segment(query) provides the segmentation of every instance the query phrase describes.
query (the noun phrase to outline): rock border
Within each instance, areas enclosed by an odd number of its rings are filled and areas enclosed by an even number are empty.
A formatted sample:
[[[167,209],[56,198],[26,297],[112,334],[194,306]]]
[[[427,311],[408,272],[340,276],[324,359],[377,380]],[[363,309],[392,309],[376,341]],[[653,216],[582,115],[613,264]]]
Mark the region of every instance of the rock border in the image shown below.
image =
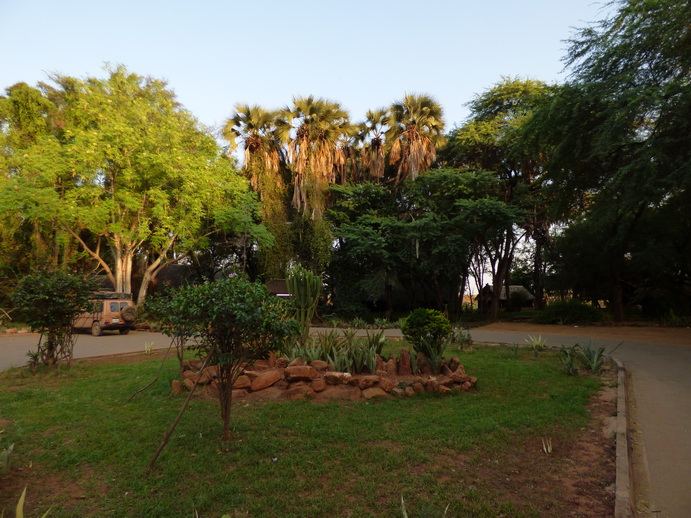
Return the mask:
[[[362,399],[408,397],[423,393],[446,394],[474,391],[478,379],[467,374],[459,359],[455,357],[442,363],[440,374],[432,374],[430,365],[422,355],[417,358],[421,373],[413,374],[408,350],[403,349],[398,359],[394,354],[387,360],[377,355],[377,367],[375,373],[354,374],[336,371],[326,361],[316,360],[306,363],[299,357],[293,360],[273,354],[266,360],[260,360],[244,368],[233,386],[232,399],[248,399],[295,400],[300,399],[356,401]],[[195,384],[207,387],[207,392],[217,392],[218,369],[215,365],[201,369],[201,360],[191,359],[183,362],[182,380],[172,381],[172,393],[178,394],[185,390],[191,390]]]

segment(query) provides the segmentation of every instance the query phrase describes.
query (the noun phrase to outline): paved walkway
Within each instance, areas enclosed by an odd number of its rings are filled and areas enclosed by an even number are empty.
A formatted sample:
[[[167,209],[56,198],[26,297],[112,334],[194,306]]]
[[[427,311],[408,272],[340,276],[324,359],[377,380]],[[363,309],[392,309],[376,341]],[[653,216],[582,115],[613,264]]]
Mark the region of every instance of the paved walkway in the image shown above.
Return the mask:
[[[494,324],[471,330],[471,336],[475,342],[523,343],[526,336],[539,334],[552,346],[591,343],[596,346],[605,346],[609,352],[617,346],[614,356],[621,360],[630,376],[629,394],[633,407],[633,439],[643,447],[647,455],[638,461],[643,464],[637,468],[648,468],[650,488],[640,477],[646,470],[636,470],[639,480],[634,479],[636,493],[644,497],[638,500],[640,517],[685,518],[691,517],[691,329],[541,326],[525,324]],[[75,350],[75,357],[89,357],[143,351],[146,343],[152,343],[154,348],[168,347],[169,339],[163,335],[153,333],[133,332],[127,335],[109,334],[96,338],[86,334],[80,335]],[[38,336],[34,334],[19,335],[0,335],[0,371],[13,366],[23,366],[26,362],[26,351],[36,347]],[[400,330],[387,330],[387,336],[400,336]]]

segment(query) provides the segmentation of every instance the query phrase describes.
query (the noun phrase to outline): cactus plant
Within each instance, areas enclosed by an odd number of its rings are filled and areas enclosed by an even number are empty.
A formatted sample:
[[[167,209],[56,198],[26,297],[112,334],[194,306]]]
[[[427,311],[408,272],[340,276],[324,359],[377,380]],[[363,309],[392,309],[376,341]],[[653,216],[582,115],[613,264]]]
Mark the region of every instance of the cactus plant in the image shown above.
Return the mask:
[[[290,271],[287,276],[287,285],[288,289],[291,294],[294,316],[300,327],[300,337],[301,343],[305,344],[309,336],[309,331],[312,320],[314,316],[321,291],[322,281],[321,276],[315,274],[301,266],[297,266]]]

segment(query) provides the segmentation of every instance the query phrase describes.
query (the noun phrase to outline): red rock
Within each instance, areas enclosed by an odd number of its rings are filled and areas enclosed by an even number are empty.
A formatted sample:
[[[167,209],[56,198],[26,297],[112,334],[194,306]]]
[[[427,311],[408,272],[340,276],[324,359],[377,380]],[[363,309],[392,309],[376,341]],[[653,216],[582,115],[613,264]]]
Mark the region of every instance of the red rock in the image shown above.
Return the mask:
[[[330,368],[329,363],[322,360],[313,360],[310,364],[312,367],[318,371],[326,371]]]
[[[409,376],[413,374],[412,369],[409,351],[406,349],[401,349],[400,356],[398,368],[398,376]]]
[[[203,376],[206,376],[210,378],[215,378],[219,376],[219,367],[217,366],[208,366],[210,367],[206,367],[201,371]]]
[[[438,388],[438,392],[442,394],[448,394],[452,392],[452,389],[447,386],[441,385],[439,385]]]
[[[339,372],[335,372],[327,372],[323,375],[325,380],[327,384],[331,385],[348,384],[348,381],[352,378],[351,374],[347,373]]]
[[[393,356],[386,362],[385,369],[386,367],[387,376],[393,378],[397,377],[397,362],[395,356]]]
[[[375,372],[383,371],[386,372],[386,367],[385,363],[383,359],[380,355],[376,354],[376,363]]]
[[[270,368],[274,368],[276,367],[277,359],[278,359],[276,353],[272,350],[269,354],[268,360],[268,364]]]
[[[460,371],[458,370],[451,374],[450,378],[454,383],[461,384],[470,381],[470,377],[467,376],[464,371]]]
[[[197,382],[199,385],[203,385],[208,384],[211,380],[211,378],[207,376],[200,372],[188,371],[183,371],[183,377],[193,382]]]
[[[315,395],[315,391],[306,384],[302,383],[297,383],[292,385],[287,389],[285,394],[288,399],[295,400],[308,398],[312,399]]]
[[[427,392],[429,392],[433,393],[438,391],[439,389],[439,384],[437,380],[431,379],[429,380],[428,380],[426,384],[426,388]]]
[[[472,388],[473,386],[469,381],[464,383],[461,386],[464,392],[465,391],[470,391]]]
[[[275,369],[271,370],[267,370],[258,375],[251,383],[251,388],[253,392],[259,391],[268,387],[272,385],[283,378],[283,371],[279,369]]]
[[[375,386],[379,383],[380,377],[375,375],[369,375],[358,378],[358,387],[362,390]]]
[[[413,386],[409,386],[411,385],[405,387],[404,392],[406,396],[412,396],[416,393],[413,387]]]
[[[250,388],[252,383],[248,376],[244,375],[240,375],[236,380],[234,384],[233,385],[233,389],[243,389]]]
[[[287,357],[281,357],[277,358],[275,367],[278,368],[286,368],[289,364],[290,363]]]
[[[454,383],[454,381],[449,377],[444,376],[439,379],[438,380],[440,385],[446,386],[449,387],[453,385]]]
[[[454,357],[449,360],[448,361],[448,367],[451,372],[455,372],[458,368],[459,366],[463,367],[460,365],[460,361],[458,357]]]
[[[290,382],[299,381],[310,381],[318,377],[318,373],[313,367],[305,365],[301,365],[299,366],[291,366],[287,367],[284,371],[285,379]]]
[[[379,397],[383,397],[387,398],[390,397],[385,391],[378,387],[371,387],[362,391],[362,394],[365,399],[371,399]]]
[[[294,359],[288,364],[288,367],[300,366],[304,365],[303,359],[299,357]]]
[[[425,392],[425,385],[419,382],[415,382],[412,386],[413,389],[416,394],[420,394]]]
[[[396,387],[389,393],[393,396],[396,397],[402,397],[406,395],[406,393],[404,389]]]
[[[246,376],[251,380],[249,381],[254,381],[261,373],[257,371],[251,370],[244,370],[243,373]]]
[[[397,385],[396,381],[392,379],[387,377],[382,377],[384,378],[380,378],[378,386],[383,390],[388,393],[392,392],[396,387]]]
[[[237,389],[239,390],[232,390],[232,399],[240,399],[247,396],[248,392],[245,390],[241,390]]]
[[[183,392],[182,391],[182,385],[179,380],[173,380],[172,383],[172,394],[174,395],[178,395]]]
[[[190,391],[192,390],[194,386],[194,382],[188,378],[185,378],[183,381],[184,386]]]
[[[321,392],[326,389],[326,383],[324,379],[322,378],[317,378],[311,382],[311,387],[314,392]]]
[[[253,370],[257,370],[260,371],[268,369],[270,367],[269,364],[268,360],[260,360],[262,359],[254,361],[254,362],[252,366]]]
[[[322,392],[317,393],[315,397],[315,401],[329,401],[333,400],[348,401],[356,401],[362,399],[362,392],[358,388],[342,384],[337,385],[328,385],[326,389]]]

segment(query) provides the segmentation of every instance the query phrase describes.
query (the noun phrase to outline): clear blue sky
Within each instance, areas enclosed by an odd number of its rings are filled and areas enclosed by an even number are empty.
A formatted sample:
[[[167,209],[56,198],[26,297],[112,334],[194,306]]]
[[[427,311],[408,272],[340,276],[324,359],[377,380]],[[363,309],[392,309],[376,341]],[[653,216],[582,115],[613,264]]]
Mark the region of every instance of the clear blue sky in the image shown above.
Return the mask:
[[[447,130],[463,122],[468,113],[465,104],[506,76],[518,76],[552,83],[565,81],[562,59],[572,30],[603,18],[607,12],[598,0],[356,0],[335,2],[327,0],[165,0],[0,0],[0,91],[20,81],[34,86],[53,72],[82,78],[88,76],[105,77],[104,63],[123,64],[132,72],[167,80],[181,103],[206,125],[218,128],[232,113],[235,103],[259,104],[270,110],[290,104],[293,96],[310,94],[340,102],[356,122],[362,119],[367,109],[384,108],[407,93],[430,93],[444,108]]]

